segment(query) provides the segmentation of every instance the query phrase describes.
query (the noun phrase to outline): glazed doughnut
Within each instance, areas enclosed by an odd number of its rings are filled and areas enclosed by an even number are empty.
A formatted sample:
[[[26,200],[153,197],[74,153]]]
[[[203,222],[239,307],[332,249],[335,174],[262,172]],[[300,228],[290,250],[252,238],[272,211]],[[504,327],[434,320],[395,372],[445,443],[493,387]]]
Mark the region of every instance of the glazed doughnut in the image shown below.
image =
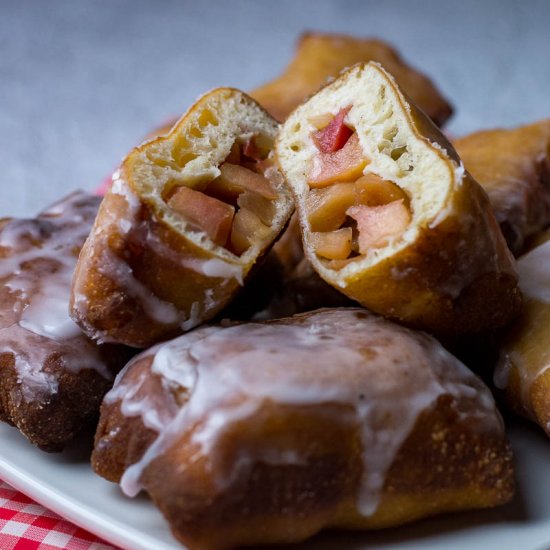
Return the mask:
[[[502,390],[507,402],[513,410],[531,419],[540,425],[550,437],[550,232],[548,231],[539,236],[541,244],[518,259],[518,269],[520,277],[520,285],[525,301],[520,317],[514,322],[501,339],[500,355],[494,378],[495,385]]]
[[[314,268],[324,280],[354,300],[380,314],[442,336],[469,334],[500,327],[516,315],[521,303],[514,260],[501,233],[485,193],[464,168],[453,148],[427,117],[405,98],[390,75],[377,63],[351,68],[293,112],[282,127],[276,146],[279,165],[294,193],[301,226],[305,253]]]
[[[323,310],[266,323],[201,328],[145,352],[129,363],[104,401],[92,459],[96,473],[121,484],[123,491],[132,497],[144,488],[165,516],[175,536],[191,550],[217,549],[300,541],[325,528],[372,529],[393,526],[438,513],[499,505],[509,500],[513,493],[512,462],[503,424],[490,393],[483,383],[433,338],[399,326],[358,308]]]
[[[71,279],[79,251],[91,227],[101,199],[82,192],[76,192],[52,206],[33,219],[5,219],[0,224],[0,419],[14,425],[34,444],[47,451],[59,451],[79,432],[97,418],[100,403],[106,391],[111,387],[115,374],[129,358],[127,351],[114,346],[101,347],[86,338],[70,318],[68,312]]]
[[[290,192],[272,160],[272,147],[279,126],[257,103],[241,92],[227,88],[218,88],[197,101],[168,134],[149,141],[134,149],[124,160],[112,186],[103,201],[92,231],[82,250],[74,277],[71,306],[72,317],[91,338],[104,342],[117,342],[136,347],[146,347],[156,342],[186,331],[213,317],[226,307],[287,223],[294,209]]]
[[[526,239],[540,231],[550,224],[550,120],[545,120],[513,129],[499,129],[476,132],[455,141],[454,144],[467,169],[487,192],[497,219],[510,248],[516,255],[521,252]]]
[[[355,64],[376,61],[394,76],[396,81],[406,94],[440,127],[452,115],[452,107],[427,77],[406,64],[395,49],[383,41],[372,39],[359,39],[344,35],[316,33],[304,33],[300,38],[294,58],[281,76],[261,87],[254,90],[251,94],[258,101],[279,121],[284,121],[295,108],[319,90],[330,79],[337,77],[341,71]]]

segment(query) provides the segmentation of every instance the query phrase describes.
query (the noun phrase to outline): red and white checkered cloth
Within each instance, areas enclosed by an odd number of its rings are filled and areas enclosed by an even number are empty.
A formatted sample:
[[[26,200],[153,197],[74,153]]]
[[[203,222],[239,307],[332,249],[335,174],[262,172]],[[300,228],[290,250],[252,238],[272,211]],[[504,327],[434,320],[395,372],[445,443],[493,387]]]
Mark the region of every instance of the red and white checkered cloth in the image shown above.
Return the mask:
[[[69,522],[40,505],[0,480],[0,550],[117,550],[113,546]]]

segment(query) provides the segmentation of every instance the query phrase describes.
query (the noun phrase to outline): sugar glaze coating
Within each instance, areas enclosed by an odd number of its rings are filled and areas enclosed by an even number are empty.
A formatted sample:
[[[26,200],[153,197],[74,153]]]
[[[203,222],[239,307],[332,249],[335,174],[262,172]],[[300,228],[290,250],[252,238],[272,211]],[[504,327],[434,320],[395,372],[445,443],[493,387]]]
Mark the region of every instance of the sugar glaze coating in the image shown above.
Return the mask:
[[[56,376],[44,368],[49,357],[59,354],[62,346],[63,365],[68,371],[77,372],[82,369],[93,369],[106,379],[111,380],[113,375],[102,359],[96,346],[89,342],[69,316],[68,310],[71,281],[79,250],[86,239],[101,199],[81,192],[77,192],[42,212],[36,219],[22,219],[6,220],[0,231],[0,295],[3,307],[0,311],[0,354],[13,355],[20,391],[13,394],[17,401],[31,401],[38,397],[44,398],[57,392],[58,382]]]

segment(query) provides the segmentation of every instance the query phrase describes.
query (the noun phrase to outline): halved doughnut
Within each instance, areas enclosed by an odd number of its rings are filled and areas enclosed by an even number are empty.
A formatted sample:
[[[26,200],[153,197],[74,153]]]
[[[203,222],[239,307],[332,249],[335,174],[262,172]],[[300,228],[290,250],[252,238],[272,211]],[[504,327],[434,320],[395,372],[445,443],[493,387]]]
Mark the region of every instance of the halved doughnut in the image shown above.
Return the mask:
[[[88,335],[101,341],[118,342],[137,347],[143,347],[186,331],[213,317],[226,306],[244,283],[252,268],[270,247],[287,222],[293,210],[292,196],[272,159],[272,149],[279,126],[256,102],[237,89],[219,88],[200,98],[169,132],[137,147],[125,158],[111,188],[104,199],[92,231],[81,253],[74,278],[71,308],[72,316]]]
[[[501,233],[485,193],[464,168],[453,148],[427,117],[405,98],[392,77],[377,63],[353,67],[297,109],[283,125],[277,143],[278,161],[294,193],[302,230],[304,249],[310,262],[323,279],[351,298],[378,313],[439,334],[455,335],[497,328],[510,320],[518,311],[521,302],[514,260]],[[343,260],[344,246],[319,251],[315,246],[321,241],[313,232],[320,229],[329,232],[351,227],[353,234],[351,252]],[[324,142],[337,134],[332,123],[336,119],[353,133],[337,150],[322,150],[320,131]],[[332,227],[319,225],[318,212],[321,203],[325,211],[324,218]],[[352,184],[355,189],[355,203],[350,206],[348,188]],[[326,126],[319,128],[319,116],[327,119]],[[340,197],[327,197],[331,190]],[[347,113],[343,119],[338,116],[343,110]]]

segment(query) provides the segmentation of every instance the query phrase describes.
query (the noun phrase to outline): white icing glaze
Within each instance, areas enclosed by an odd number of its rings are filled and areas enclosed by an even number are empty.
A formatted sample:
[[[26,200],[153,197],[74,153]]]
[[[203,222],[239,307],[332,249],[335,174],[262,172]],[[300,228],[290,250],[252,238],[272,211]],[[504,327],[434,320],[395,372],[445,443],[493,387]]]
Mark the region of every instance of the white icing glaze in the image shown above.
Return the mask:
[[[24,311],[19,324],[26,329],[49,338],[58,339],[74,338],[80,335],[81,331],[68,315],[70,280],[73,271],[67,270],[67,277],[50,281],[47,287],[43,287],[39,295],[34,297]]]
[[[196,267],[196,270],[208,277],[219,278],[235,278],[242,287],[243,284],[243,279],[242,266],[234,264],[233,265],[216,258],[212,258],[205,261]]]
[[[520,258],[517,263],[518,272],[520,277],[519,284],[524,296],[550,305],[550,240],[534,249]]]
[[[442,394],[453,395],[459,415],[470,420],[473,425],[502,432],[503,427],[489,392],[475,376],[430,337],[414,333],[357,309],[337,310],[323,310],[282,322],[201,328],[145,353],[153,358],[151,372],[161,377],[172,390],[187,392],[188,400],[156,429],[158,436],[139,461],[128,468],[121,481],[122,490],[133,497],[141,488],[140,480],[144,469],[186,432],[190,433],[192,442],[198,445],[200,455],[214,462],[217,447],[223,434],[237,422],[244,419],[252,420],[267,401],[285,405],[303,405],[344,404],[350,411],[349,415],[340,415],[337,420],[360,427],[363,450],[364,473],[357,497],[358,511],[367,516],[376,511],[386,475],[399,449],[410,433],[422,411],[432,406]],[[142,396],[137,403],[141,382],[126,378],[126,369],[106,399],[111,403],[119,401],[123,414],[140,415],[146,425],[152,427],[150,401]],[[254,456],[242,452],[230,472],[218,472],[217,481],[220,490],[228,486],[238,470],[259,461],[275,464],[306,464],[308,458],[297,453],[281,452],[266,443]],[[129,366],[143,359],[141,354]]]
[[[85,338],[75,323],[70,319],[68,311],[71,280],[77,259],[77,255],[91,227],[100,199],[78,192],[52,206],[35,219],[10,220],[0,231],[0,291],[7,308],[0,313],[0,352],[13,355],[22,397],[27,402],[39,396],[43,399],[56,393],[58,388],[57,379],[43,368],[49,357],[61,354],[64,367],[73,372],[83,369],[94,369],[107,379],[111,379],[112,375],[103,362],[96,347]]]

